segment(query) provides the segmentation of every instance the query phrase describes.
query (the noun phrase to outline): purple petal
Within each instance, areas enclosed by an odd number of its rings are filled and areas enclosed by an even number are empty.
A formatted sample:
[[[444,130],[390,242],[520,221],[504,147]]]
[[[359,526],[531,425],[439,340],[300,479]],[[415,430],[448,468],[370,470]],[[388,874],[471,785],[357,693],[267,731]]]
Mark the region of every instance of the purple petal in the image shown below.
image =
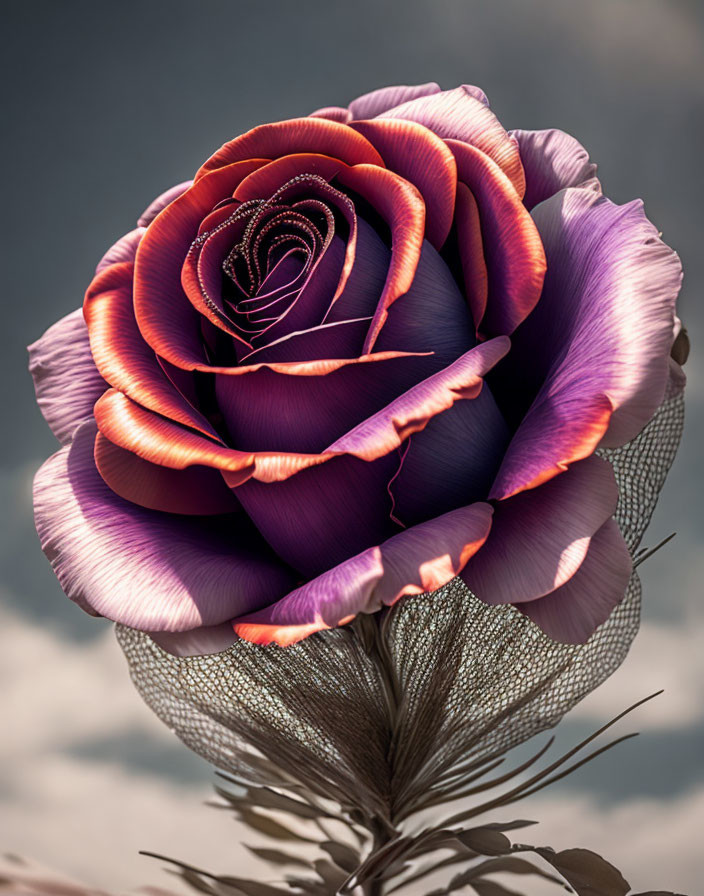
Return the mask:
[[[252,479],[235,489],[236,496],[265,539],[284,561],[307,577],[316,575],[398,532],[400,528],[390,519],[391,499],[387,487],[397,465],[397,458],[391,454],[372,463],[350,456],[336,457],[280,482],[265,483]]]
[[[575,644],[585,643],[598,626],[605,622],[624,595],[631,575],[632,563],[627,547],[615,521],[610,519],[591,538],[589,549],[582,565],[568,582],[548,595],[537,600],[521,604],[520,609],[527,615],[547,634],[556,641]]]
[[[230,514],[241,511],[240,505],[218,471],[212,468],[194,465],[179,470],[152,463],[127,450],[120,448],[98,433],[95,444],[94,459],[101,476],[110,489],[121,497],[142,507],[170,513],[202,516],[220,514]]]
[[[518,603],[533,600],[553,591],[571,578],[583,562],[591,537],[615,511],[618,495],[612,468],[606,461],[593,457],[569,467],[568,471],[537,488],[496,504],[492,532],[484,547],[467,565],[462,576],[473,593],[488,604]]]
[[[80,307],[50,327],[38,341],[29,346],[30,363],[29,368],[34,381],[37,402],[44,417],[55,436],[63,444],[67,444],[80,423],[92,417],[94,403],[109,387],[96,368],[90,350],[88,332]]]
[[[491,506],[482,503],[458,510],[400,533],[378,547],[374,547],[352,558],[308,583],[262,611],[233,620],[234,629],[242,638],[262,644],[274,642],[283,645],[291,644],[319,630],[344,624],[359,613],[372,613],[384,606],[389,606],[405,595],[421,594],[441,587],[452,579],[484,542],[491,524]]]
[[[637,435],[662,401],[669,374],[669,353],[672,340],[675,301],[681,281],[681,267],[677,255],[660,240],[656,230],[646,218],[640,201],[618,206],[590,190],[567,189],[538,206],[533,214],[546,250],[548,269],[541,301],[525,323],[514,333],[514,347],[501,376],[508,407],[512,401],[518,419],[529,408],[509,448],[492,491],[492,497],[502,498],[545,481],[576,460],[590,455],[598,445],[621,445]]]
[[[192,181],[188,180],[172,187],[167,190],[154,199],[141,215],[138,221],[138,226],[146,228],[157,215],[173,201],[188,189],[192,185]]]
[[[407,101],[434,94],[439,93],[441,89],[437,83],[431,82],[424,84],[410,86],[406,85],[394,86],[378,89],[363,95],[353,101],[348,105],[352,120],[358,120],[369,119],[382,114],[388,110]]]
[[[517,139],[526,178],[526,191],[523,204],[529,209],[565,188],[582,186],[588,184],[594,189],[600,192],[600,186],[596,178],[596,165],[590,162],[587,151],[575,138],[564,132],[556,129],[534,131],[524,130],[515,130],[510,133]]]
[[[183,631],[203,625],[216,625],[238,614],[251,611],[286,593],[292,585],[290,573],[267,551],[256,534],[243,530],[240,515],[228,526],[226,517],[210,519],[178,516],[140,508],[115,495],[100,478],[92,456],[97,427],[89,421],[77,431],[72,444],[52,456],[36,473],[34,493],[35,523],[44,550],[67,596],[97,613],[137,629]]]

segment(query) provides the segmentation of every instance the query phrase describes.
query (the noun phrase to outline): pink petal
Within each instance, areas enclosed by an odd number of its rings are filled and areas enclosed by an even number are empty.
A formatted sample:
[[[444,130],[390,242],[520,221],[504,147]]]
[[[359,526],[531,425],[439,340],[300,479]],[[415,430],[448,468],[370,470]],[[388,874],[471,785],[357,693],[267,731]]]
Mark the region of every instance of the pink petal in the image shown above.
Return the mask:
[[[369,119],[382,114],[388,110],[402,103],[425,96],[432,95],[440,92],[440,86],[432,81],[425,84],[409,86],[407,85],[393,86],[377,89],[361,96],[349,103],[349,111],[352,119]]]
[[[587,151],[575,138],[564,132],[556,129],[534,131],[524,130],[515,130],[510,133],[517,139],[526,179],[526,191],[523,204],[529,209],[565,188],[588,185],[597,190],[601,189],[596,178],[596,165],[590,162]]]
[[[133,263],[135,258],[137,249],[142,237],[146,231],[144,227],[139,227],[122,236],[103,256],[96,267],[96,275],[106,268],[114,264],[121,263]]]
[[[108,387],[96,367],[90,350],[88,332],[80,307],[50,327],[39,340],[29,346],[29,368],[33,378],[37,401],[43,416],[54,434],[63,445],[69,443],[76,428],[85,420],[92,418],[94,404]]]
[[[184,192],[191,187],[193,181],[189,180],[178,184],[170,188],[154,199],[141,215],[138,221],[138,226],[146,228],[156,218],[159,213]]]
[[[309,117],[322,118],[341,123],[348,123],[351,116],[349,111],[347,108],[335,106],[329,106],[327,107],[323,107],[312,112]]]
[[[250,612],[286,593],[293,583],[289,574],[250,530],[242,531],[240,515],[231,526],[221,516],[212,521],[161,513],[137,507],[114,494],[102,480],[92,459],[96,427],[89,421],[77,431],[73,443],[50,458],[36,474],[34,495],[35,521],[42,545],[67,596],[114,621],[139,629],[181,631],[204,625],[216,625],[240,613]]]

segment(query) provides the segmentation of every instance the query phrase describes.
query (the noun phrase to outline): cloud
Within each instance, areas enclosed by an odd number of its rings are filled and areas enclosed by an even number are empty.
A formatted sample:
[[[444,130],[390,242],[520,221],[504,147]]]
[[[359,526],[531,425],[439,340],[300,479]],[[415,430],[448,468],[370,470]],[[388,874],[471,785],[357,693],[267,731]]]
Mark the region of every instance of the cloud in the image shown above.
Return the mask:
[[[640,709],[634,720],[639,730],[655,730],[680,729],[696,725],[704,719],[704,653],[701,649],[704,639],[704,618],[695,618],[678,626],[644,622],[624,663],[615,674],[573,709],[569,716],[572,721],[588,720],[601,723],[615,716],[632,703],[663,688],[664,694]]]
[[[520,814],[540,820],[540,825],[530,829],[530,840],[561,849],[578,846],[594,850],[618,867],[635,891],[664,889],[691,894],[700,893],[702,876],[701,851],[698,841],[704,815],[704,788],[700,788],[675,800],[634,800],[609,808],[599,806],[587,796],[551,794],[522,803]],[[537,884],[530,896],[548,896],[555,889],[543,889]]]

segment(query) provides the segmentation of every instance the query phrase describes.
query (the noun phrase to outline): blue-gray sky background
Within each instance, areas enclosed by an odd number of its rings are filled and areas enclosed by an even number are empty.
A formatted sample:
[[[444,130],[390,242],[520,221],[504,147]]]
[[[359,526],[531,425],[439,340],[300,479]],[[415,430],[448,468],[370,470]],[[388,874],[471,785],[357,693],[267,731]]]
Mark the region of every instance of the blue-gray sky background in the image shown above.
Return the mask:
[[[701,871],[700,831],[704,820],[704,574],[701,451],[703,441],[704,239],[704,7],[699,0],[357,0],[348,3],[214,0],[43,0],[2,3],[3,130],[2,301],[0,380],[4,423],[0,465],[0,608],[2,733],[0,737],[0,849],[25,854],[114,891],[168,880],[155,862],[136,856],[137,848],[163,851],[223,872],[237,873],[244,856],[235,824],[203,804],[212,774],[152,718],[131,687],[107,623],[87,618],[63,596],[39,548],[31,520],[30,478],[43,459],[57,448],[34,403],[24,347],[60,317],[79,306],[97,260],[158,192],[188,177],[224,141],[258,123],[301,115],[326,104],[344,104],[375,86],[436,80],[446,88],[464,82],[481,84],[505,127],[561,127],[580,139],[597,163],[605,192],[618,203],[642,196],[649,215],[683,259],[686,280],[679,309],[693,340],[685,438],[646,541],[651,544],[675,529],[678,537],[645,565],[643,629],[623,669],[574,713],[560,735],[564,743],[661,685],[667,692],[630,722],[644,734],[520,810],[541,819],[541,840],[559,846],[583,845],[605,851],[640,889],[674,888],[695,895]]]

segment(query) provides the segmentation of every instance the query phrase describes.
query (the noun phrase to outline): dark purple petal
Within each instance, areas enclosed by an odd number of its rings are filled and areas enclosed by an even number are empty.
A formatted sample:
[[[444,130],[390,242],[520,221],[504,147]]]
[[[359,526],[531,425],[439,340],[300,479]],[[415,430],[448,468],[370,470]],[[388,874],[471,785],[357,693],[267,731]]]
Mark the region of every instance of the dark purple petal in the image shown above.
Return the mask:
[[[76,602],[91,607],[94,612],[135,628],[151,631],[183,631],[203,625],[216,625],[240,613],[252,611],[285,594],[293,584],[290,573],[275,559],[251,528],[244,529],[241,515],[213,519],[178,516],[140,508],[115,495],[101,479],[92,456],[97,427],[89,421],[78,430],[72,444],[52,456],[36,474],[34,492],[35,521],[44,552],[49,559],[65,593]]]
[[[230,443],[245,451],[287,451],[317,453],[411,387],[437,370],[432,356],[409,355],[364,363],[348,363],[322,375],[312,370],[310,376],[290,375],[263,367],[237,375],[221,373],[215,377],[218,407],[223,415],[230,437]],[[304,339],[317,338],[309,334]]]
[[[372,227],[363,218],[357,217],[357,239],[354,263],[343,291],[328,311],[324,322],[329,323],[372,316],[376,310],[384,285],[390,264],[391,254],[390,250]]]
[[[243,358],[243,363],[254,364],[261,362],[289,362],[349,358],[356,358],[360,356],[371,317],[355,320],[340,321],[289,334],[251,353]]]
[[[377,351],[398,350],[420,352],[432,351],[437,370],[443,369],[475,345],[474,324],[466,301],[445,262],[429,242],[424,241],[421,256],[411,288],[388,309],[388,316],[375,345]]]
[[[397,466],[396,455],[389,455],[371,463],[354,457],[346,456],[332,458],[325,463],[301,472],[281,482],[265,483],[252,479],[235,489],[236,496],[265,539],[282,559],[306,577],[314,576],[398,532],[400,527],[391,520],[391,499],[387,486]]]
[[[408,526],[412,525],[449,511],[484,499],[488,493],[501,461],[509,436],[508,428],[491,394],[489,387],[485,384],[479,396],[471,401],[462,401],[431,420],[425,429],[411,436],[401,451],[402,458],[399,471],[390,486],[394,501],[393,516]]]
[[[34,381],[37,402],[44,417],[55,436],[63,444],[67,444],[80,423],[92,417],[94,404],[108,387],[96,367],[91,354],[87,328],[80,307],[50,327],[39,340],[29,346],[29,368]]]

